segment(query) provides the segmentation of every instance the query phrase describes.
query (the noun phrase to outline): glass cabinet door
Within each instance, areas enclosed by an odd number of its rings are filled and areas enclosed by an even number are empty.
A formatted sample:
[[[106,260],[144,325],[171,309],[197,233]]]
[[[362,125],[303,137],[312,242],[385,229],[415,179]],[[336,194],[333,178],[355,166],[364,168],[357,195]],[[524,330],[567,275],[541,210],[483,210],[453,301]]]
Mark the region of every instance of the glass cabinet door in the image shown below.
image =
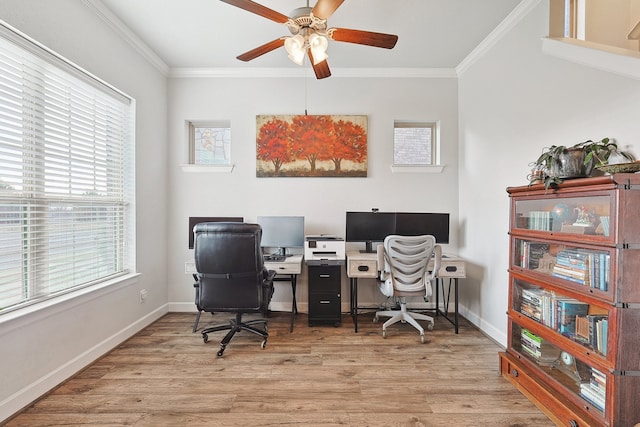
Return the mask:
[[[513,285],[511,299],[511,310],[516,313],[527,317],[544,326],[581,345],[585,348],[584,354],[595,353],[603,358],[607,356],[609,320],[609,308],[592,304],[572,298],[566,295],[536,286],[518,278],[513,278]]]
[[[543,274],[568,282],[587,287],[592,294],[594,290],[608,292],[612,281],[611,274],[611,265],[615,263],[615,251],[611,249],[595,249],[557,242],[549,241],[539,241],[530,239],[514,238],[513,243],[511,264],[512,268],[521,269],[528,273]]]
[[[604,417],[606,408],[607,384],[612,382],[611,375],[605,370],[601,370],[579,359],[569,352],[562,350],[550,342],[515,323],[511,323],[511,348],[524,358],[535,364],[546,374],[553,379],[558,386],[565,389],[574,396],[574,400],[594,413]]]
[[[610,229],[611,205],[611,196],[606,193],[602,195],[575,197],[555,197],[517,200],[514,204],[513,221],[512,227],[517,229],[534,230],[582,235],[594,235],[608,237],[612,234]]]

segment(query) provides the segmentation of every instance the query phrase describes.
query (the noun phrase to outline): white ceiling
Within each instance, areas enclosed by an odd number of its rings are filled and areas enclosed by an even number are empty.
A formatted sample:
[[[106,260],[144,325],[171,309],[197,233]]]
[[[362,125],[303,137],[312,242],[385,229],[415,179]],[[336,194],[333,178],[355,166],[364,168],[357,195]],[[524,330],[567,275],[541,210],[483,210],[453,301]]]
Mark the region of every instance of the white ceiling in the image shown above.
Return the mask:
[[[395,48],[391,50],[340,42],[331,41],[328,50],[330,68],[454,68],[519,4],[521,0],[346,0],[328,20],[328,26],[396,34],[400,37]],[[171,69],[184,68],[299,67],[288,60],[283,47],[247,63],[237,60],[236,56],[267,42],[290,33],[285,26],[217,0],[94,0],[94,4],[102,2],[126,27],[140,39]],[[307,5],[305,0],[254,0],[261,4],[286,15],[296,8]],[[310,6],[315,5],[315,0],[310,0]]]

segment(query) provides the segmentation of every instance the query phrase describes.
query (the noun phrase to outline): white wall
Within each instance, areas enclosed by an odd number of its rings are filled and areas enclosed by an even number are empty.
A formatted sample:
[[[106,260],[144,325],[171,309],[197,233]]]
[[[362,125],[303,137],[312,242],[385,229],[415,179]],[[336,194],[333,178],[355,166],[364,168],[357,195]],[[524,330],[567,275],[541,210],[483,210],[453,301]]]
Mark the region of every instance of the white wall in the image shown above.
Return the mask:
[[[135,98],[137,102],[136,146],[137,156],[137,268],[141,274],[137,281],[130,281],[105,291],[95,292],[64,304],[59,304],[30,317],[8,321],[4,315],[0,326],[0,422],[85,365],[125,339],[166,311],[167,291],[166,265],[167,249],[167,194],[166,79],[107,26],[84,2],[75,0],[1,0],[0,5],[0,18]],[[145,304],[138,303],[138,293],[144,287],[150,292]]]
[[[637,115],[640,110],[640,81],[603,72],[541,54],[541,40],[548,32],[548,2],[542,1],[485,55],[468,69],[459,79],[460,105],[460,218],[464,229],[460,243],[462,255],[474,264],[469,270],[472,277],[464,281],[460,302],[470,310],[472,320],[501,343],[506,345],[507,320],[505,314],[507,308],[508,262],[509,240],[508,236],[509,204],[506,187],[526,185],[531,161],[535,160],[543,148],[552,144],[568,145],[590,139],[615,138],[620,145],[640,156],[640,122]]]
[[[169,238],[169,300],[172,310],[195,310],[191,274],[185,274],[185,262],[193,259],[193,251],[187,249],[188,216],[243,216],[246,221],[255,221],[258,215],[304,215],[306,234],[328,233],[344,236],[345,211],[369,211],[373,206],[385,211],[419,211],[450,212],[452,228],[450,250],[455,252],[457,241],[457,176],[458,172],[457,161],[457,78],[414,79],[332,78],[324,80],[307,79],[307,104],[305,104],[305,78],[229,79],[171,79],[169,83],[170,195],[169,222],[171,226]],[[255,141],[256,114],[304,114],[305,106],[310,114],[360,114],[368,116],[368,176],[364,178],[255,178],[256,154]],[[446,166],[441,174],[391,173],[394,120],[441,121],[442,162]],[[187,161],[186,120],[222,120],[230,120],[232,131],[232,156],[235,167],[231,174],[184,172],[179,166]],[[288,283],[277,283],[271,309],[290,309],[291,293]],[[299,279],[297,298],[300,310],[306,312],[307,302],[306,274]],[[381,299],[374,285],[369,291],[362,280],[360,300],[364,302]],[[343,311],[348,310],[347,278],[343,282]]]

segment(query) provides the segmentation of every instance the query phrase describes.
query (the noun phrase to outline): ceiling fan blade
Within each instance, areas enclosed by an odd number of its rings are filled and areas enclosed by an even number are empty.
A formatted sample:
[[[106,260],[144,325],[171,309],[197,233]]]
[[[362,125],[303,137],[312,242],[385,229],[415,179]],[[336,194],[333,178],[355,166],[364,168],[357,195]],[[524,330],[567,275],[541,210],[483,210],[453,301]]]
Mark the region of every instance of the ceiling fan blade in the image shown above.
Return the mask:
[[[284,46],[284,38],[279,38],[262,45],[249,51],[237,56],[237,59],[247,62],[272,51],[280,47]]]
[[[350,29],[340,28],[333,28],[327,31],[327,32],[332,40],[365,45],[382,48],[391,49],[396,45],[398,39],[397,35]]]
[[[316,17],[320,19],[328,19],[335,11],[345,0],[318,0],[316,4],[312,10],[312,14]]]
[[[313,65],[313,57],[312,53],[310,49],[308,49],[308,56],[312,65],[317,79],[323,79],[331,76],[331,72],[329,68],[328,64],[326,60],[322,61],[317,64]]]
[[[257,3],[250,0],[221,0],[221,1],[253,13],[279,23],[283,24],[287,22],[289,18],[285,15],[271,9],[267,7]]]

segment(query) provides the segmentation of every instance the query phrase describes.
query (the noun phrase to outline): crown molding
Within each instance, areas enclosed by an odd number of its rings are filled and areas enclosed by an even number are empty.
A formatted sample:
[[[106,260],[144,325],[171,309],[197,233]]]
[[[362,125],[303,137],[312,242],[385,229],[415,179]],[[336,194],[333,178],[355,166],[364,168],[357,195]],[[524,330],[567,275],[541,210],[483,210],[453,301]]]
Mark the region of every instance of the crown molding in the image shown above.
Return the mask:
[[[455,69],[458,76],[460,76],[472,66],[477,61],[481,58],[499,41],[510,31],[539,4],[542,0],[522,0],[516,7],[466,58],[465,57]]]
[[[168,78],[313,78],[314,75],[310,68],[262,68],[252,67],[240,68],[171,68],[168,74]],[[331,68],[332,78],[458,78],[455,69],[451,68],[338,68]]]
[[[141,39],[134,33],[112,12],[104,4],[101,0],[82,0],[85,5],[91,9],[120,36],[136,50],[159,71],[166,77],[169,75],[170,69],[168,65]]]

